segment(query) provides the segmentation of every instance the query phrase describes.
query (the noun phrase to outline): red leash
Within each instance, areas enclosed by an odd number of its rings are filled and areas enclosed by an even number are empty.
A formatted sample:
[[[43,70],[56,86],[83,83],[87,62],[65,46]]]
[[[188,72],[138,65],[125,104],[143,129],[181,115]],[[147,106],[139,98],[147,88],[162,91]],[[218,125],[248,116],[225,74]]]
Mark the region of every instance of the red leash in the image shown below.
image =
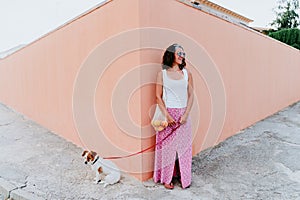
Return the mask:
[[[135,153],[124,156],[119,156],[105,157],[102,159],[110,159],[110,160],[114,159],[118,159],[125,158],[140,154],[147,151],[152,148],[166,140],[169,136],[173,134],[175,130],[176,131],[180,126],[180,124],[173,129],[172,130],[164,139],[163,137],[163,140],[147,148]]]

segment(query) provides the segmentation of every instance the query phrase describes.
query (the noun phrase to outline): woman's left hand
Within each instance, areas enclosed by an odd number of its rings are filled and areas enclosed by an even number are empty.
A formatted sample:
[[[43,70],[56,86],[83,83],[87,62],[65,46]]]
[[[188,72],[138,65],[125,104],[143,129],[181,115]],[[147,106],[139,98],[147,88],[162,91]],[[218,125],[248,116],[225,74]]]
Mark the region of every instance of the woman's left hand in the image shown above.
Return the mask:
[[[179,122],[181,123],[179,124],[183,124],[186,123],[188,115],[187,114],[183,114],[181,117]]]

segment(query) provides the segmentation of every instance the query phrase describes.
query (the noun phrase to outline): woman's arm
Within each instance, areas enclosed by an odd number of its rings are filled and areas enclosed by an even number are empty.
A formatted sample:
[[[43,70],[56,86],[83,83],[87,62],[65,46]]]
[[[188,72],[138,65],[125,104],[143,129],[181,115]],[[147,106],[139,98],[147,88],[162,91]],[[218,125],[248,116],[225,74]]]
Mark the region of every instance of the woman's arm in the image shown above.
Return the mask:
[[[158,72],[156,84],[156,101],[159,106],[161,110],[165,115],[167,119],[168,125],[173,126],[171,125],[175,125],[175,121],[170,115],[167,110],[164,102],[162,98],[163,94],[163,84],[162,71]]]
[[[181,118],[180,121],[181,124],[185,123],[187,119],[191,109],[193,103],[194,97],[194,92],[193,88],[194,88],[193,82],[193,78],[191,73],[192,72],[188,71],[188,92],[187,90],[188,94],[187,107],[185,112]]]

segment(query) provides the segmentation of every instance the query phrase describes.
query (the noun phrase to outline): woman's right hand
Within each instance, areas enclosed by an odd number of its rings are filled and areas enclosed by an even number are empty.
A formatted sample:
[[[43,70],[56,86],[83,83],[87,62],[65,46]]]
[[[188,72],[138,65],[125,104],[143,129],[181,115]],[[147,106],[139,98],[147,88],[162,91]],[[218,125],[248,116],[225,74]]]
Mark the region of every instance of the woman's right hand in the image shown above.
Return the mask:
[[[176,125],[176,123],[172,116],[168,115],[167,114],[167,118],[168,126],[172,126]]]

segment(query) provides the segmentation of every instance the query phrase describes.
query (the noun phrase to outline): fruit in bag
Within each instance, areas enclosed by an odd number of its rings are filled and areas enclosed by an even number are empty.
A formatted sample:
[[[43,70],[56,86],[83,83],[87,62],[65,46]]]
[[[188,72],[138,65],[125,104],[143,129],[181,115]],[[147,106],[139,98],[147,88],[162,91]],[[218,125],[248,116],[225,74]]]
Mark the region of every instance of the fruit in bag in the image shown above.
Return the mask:
[[[160,131],[164,130],[165,127],[159,126],[160,127],[156,127],[158,128],[155,130]]]
[[[162,126],[166,128],[168,126],[168,122],[166,121],[162,121],[161,123],[161,127]]]
[[[167,123],[166,118],[165,116],[160,109],[158,105],[156,105],[156,107],[154,115],[152,119],[151,124],[155,130],[156,131],[161,131],[167,127],[168,125],[168,121]]]
[[[154,120],[152,123],[152,125],[156,127],[160,126],[161,122],[160,120]]]

